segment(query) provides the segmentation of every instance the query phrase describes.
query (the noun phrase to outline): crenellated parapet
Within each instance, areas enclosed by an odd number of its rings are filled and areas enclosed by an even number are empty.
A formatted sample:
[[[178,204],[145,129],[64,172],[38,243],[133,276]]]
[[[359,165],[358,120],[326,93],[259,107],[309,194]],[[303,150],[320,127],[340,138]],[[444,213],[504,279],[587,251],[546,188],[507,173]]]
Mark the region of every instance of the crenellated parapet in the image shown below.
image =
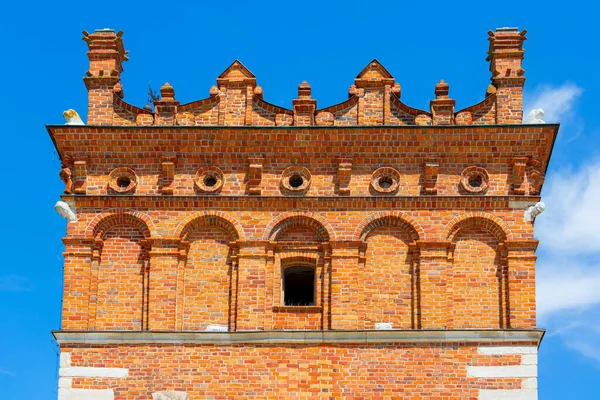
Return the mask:
[[[357,76],[348,93],[348,100],[322,109],[317,109],[317,99],[311,98],[311,87],[306,81],[299,85],[297,98],[293,100],[293,108],[289,109],[268,103],[263,96],[263,91],[252,72],[240,62],[236,60],[217,77],[217,85],[210,89],[208,98],[181,105],[175,97],[175,89],[167,83],[161,89],[161,98],[155,101],[154,110],[149,106],[141,108],[125,103],[120,78],[127,52],[123,48],[122,33],[107,29],[95,31],[92,35],[84,31],[84,38],[89,47],[90,68],[84,80],[89,93],[88,125],[189,126],[387,126],[420,125],[474,125],[517,124],[522,122],[522,91],[525,80],[521,65],[524,51],[522,47],[526,31],[519,32],[516,28],[501,28],[489,32],[490,47],[488,53],[492,84],[487,88],[485,99],[479,103],[458,111],[454,110],[455,100],[449,97],[449,84],[441,80],[436,87],[429,111],[412,108],[401,101],[401,86],[378,60],[371,61]]]

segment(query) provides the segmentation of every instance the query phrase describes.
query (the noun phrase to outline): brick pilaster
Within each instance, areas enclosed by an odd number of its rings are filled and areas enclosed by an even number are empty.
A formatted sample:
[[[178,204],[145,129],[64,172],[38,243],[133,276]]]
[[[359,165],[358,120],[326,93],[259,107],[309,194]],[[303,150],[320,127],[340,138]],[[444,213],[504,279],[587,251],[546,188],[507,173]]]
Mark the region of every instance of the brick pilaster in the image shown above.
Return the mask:
[[[510,241],[506,242],[508,278],[507,285],[507,300],[510,307],[507,318],[508,328],[517,329],[530,329],[536,327],[535,272],[535,264],[536,258],[535,251],[539,242],[536,240],[525,240],[521,241]]]

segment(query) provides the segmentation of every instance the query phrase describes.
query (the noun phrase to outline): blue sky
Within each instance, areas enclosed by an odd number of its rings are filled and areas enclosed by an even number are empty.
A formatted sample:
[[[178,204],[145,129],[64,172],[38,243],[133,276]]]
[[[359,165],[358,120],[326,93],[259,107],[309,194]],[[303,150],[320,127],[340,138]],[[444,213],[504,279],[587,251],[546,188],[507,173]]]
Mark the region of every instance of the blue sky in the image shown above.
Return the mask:
[[[7,212],[3,218],[0,245],[3,256],[0,266],[0,340],[5,350],[0,354],[0,388],[6,398],[56,399],[57,349],[49,331],[59,327],[62,265],[61,254],[66,222],[52,210],[64,186],[58,176],[59,162],[43,125],[63,122],[62,111],[73,107],[85,118],[88,97],[82,79],[89,64],[80,31],[108,27],[124,31],[124,44],[130,51],[122,79],[126,101],[139,106],[146,104],[148,83],[156,90],[168,80],[175,89],[177,99],[183,103],[206,97],[217,76],[236,58],[254,72],[268,102],[289,107],[297,94],[297,84],[307,79],[321,108],[344,100],[356,74],[373,58],[377,58],[402,86],[402,100],[410,106],[427,109],[436,83],[442,78],[450,84],[450,94],[459,109],[482,100],[489,83],[487,30],[512,25],[529,31],[524,64],[526,79],[526,108],[545,108],[547,122],[562,122],[542,195],[548,209],[536,221],[536,235],[543,241],[538,250],[539,325],[548,329],[539,356],[540,399],[598,399],[597,379],[600,373],[600,161],[598,152],[600,138],[595,97],[599,92],[596,7],[590,3],[565,2],[424,2],[299,2],[228,2],[224,5],[194,3],[137,2],[18,2],[4,4],[0,17],[2,56],[0,63],[3,155]]]

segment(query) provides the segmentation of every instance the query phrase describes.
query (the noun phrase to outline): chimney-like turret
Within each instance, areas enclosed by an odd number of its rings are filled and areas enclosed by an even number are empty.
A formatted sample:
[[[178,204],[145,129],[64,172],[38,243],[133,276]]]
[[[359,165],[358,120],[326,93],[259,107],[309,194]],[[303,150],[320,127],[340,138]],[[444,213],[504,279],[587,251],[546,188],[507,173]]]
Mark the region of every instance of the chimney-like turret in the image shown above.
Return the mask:
[[[526,30],[519,32],[517,28],[499,28],[494,32],[488,31],[490,44],[487,59],[490,63],[490,67],[492,84],[497,88],[497,118],[496,123],[501,124],[520,124],[522,121],[523,105],[522,94],[525,81],[524,71],[522,68],[522,61],[524,57],[523,43],[526,39]]]
[[[120,74],[123,70],[122,63],[128,60],[122,41],[122,30],[117,33],[111,29],[102,29],[90,34],[85,30],[83,39],[88,44],[89,50],[88,55],[90,62],[90,67],[86,74],[84,81],[88,91],[88,112],[87,125],[109,125],[113,124],[114,104],[114,96],[124,97],[120,82]]]

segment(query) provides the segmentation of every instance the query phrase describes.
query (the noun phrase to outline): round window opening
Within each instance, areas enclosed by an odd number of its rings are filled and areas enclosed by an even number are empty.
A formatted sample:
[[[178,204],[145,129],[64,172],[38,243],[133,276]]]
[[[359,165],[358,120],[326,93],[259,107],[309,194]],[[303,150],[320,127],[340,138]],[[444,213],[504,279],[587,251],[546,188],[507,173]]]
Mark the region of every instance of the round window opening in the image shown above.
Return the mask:
[[[294,175],[289,178],[289,185],[293,188],[299,188],[304,182],[304,180],[302,176],[298,175]]]
[[[468,181],[469,186],[476,188],[480,188],[482,186],[483,182],[482,176],[480,175],[475,175],[477,176],[470,177]]]
[[[384,176],[384,177],[379,178],[378,182],[379,186],[383,189],[389,189],[394,183],[393,179],[392,178],[388,176]]]
[[[205,177],[204,176],[203,182],[205,186],[210,187],[214,187],[217,183],[217,179],[215,176],[209,175]]]
[[[118,178],[116,182],[118,187],[121,188],[126,188],[130,186],[131,182],[130,178],[126,176],[122,176]]]

